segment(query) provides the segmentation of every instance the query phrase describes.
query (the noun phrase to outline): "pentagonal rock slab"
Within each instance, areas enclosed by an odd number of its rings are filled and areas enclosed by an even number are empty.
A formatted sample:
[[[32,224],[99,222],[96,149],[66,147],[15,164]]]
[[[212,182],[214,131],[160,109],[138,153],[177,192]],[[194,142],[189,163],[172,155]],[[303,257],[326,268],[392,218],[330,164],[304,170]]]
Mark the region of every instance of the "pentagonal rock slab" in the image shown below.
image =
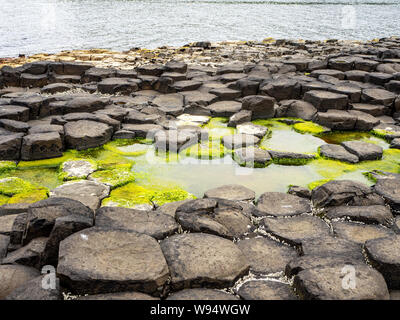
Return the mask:
[[[364,246],[366,254],[369,260],[373,267],[377,269],[384,277],[389,288],[392,289],[400,289],[400,235],[395,235],[390,237],[375,239],[367,241]]]
[[[394,218],[389,208],[385,206],[379,205],[372,206],[341,206],[329,208],[326,213],[325,216],[330,219],[341,218],[349,218],[350,220],[362,222],[372,224],[381,224],[389,226],[393,223]]]
[[[204,198],[213,198],[231,200],[236,201],[240,201],[255,200],[255,192],[241,185],[223,185],[223,186],[208,190],[204,194]]]
[[[351,222],[334,221],[332,224],[334,232],[338,237],[343,238],[347,240],[352,241],[361,245],[365,243],[366,241],[383,237],[391,236],[395,235],[393,231],[387,228],[379,226],[371,225],[364,225],[359,223]]]
[[[33,268],[24,266],[16,265],[0,265],[0,299],[4,299],[7,296],[13,291],[28,281],[33,279],[40,275],[39,271]]]
[[[343,146],[331,144],[327,144],[320,146],[320,154],[325,157],[328,158],[351,163],[355,163],[359,162],[359,158],[355,154],[351,153],[344,148]]]
[[[361,141],[347,141],[342,143],[342,146],[349,152],[355,155],[359,158],[360,161],[371,160],[377,160],[382,158],[383,153],[383,149],[379,146],[374,144]]]
[[[297,300],[297,298],[290,286],[284,283],[279,282],[275,281],[259,280],[246,281],[237,291],[237,293],[243,300]]]
[[[398,211],[400,211],[400,179],[378,179],[378,180],[374,187],[375,192],[383,197],[393,210]]]
[[[170,294],[167,298],[167,300],[240,300],[233,295],[223,291],[214,289],[196,288],[198,289],[186,289]]]
[[[346,266],[342,264],[321,267],[304,270],[295,276],[293,285],[301,299],[326,300],[378,300],[389,299],[389,293],[384,279],[380,273],[364,264],[359,264],[350,266],[345,270]],[[352,282],[346,282],[345,275],[351,276],[353,269],[355,272],[355,285],[353,289]]]
[[[169,275],[168,267],[159,245],[155,239],[147,235],[123,230],[107,230],[96,228],[90,228],[74,234],[64,240],[60,244],[57,272],[65,286],[78,293],[96,293],[115,292],[133,290],[154,294],[164,285]]]
[[[284,193],[276,192],[266,192],[261,195],[257,201],[257,208],[260,214],[270,216],[280,217],[281,216],[291,216],[311,212],[311,204],[309,200],[293,195]]]
[[[248,262],[249,262],[251,271],[256,273],[269,274],[283,271],[287,263],[297,256],[296,252],[293,248],[286,246],[267,238],[263,238],[255,238],[242,240],[237,243],[238,246],[246,257]]]
[[[102,207],[96,211],[96,221],[95,225],[98,227],[114,229],[120,229],[142,233],[149,235],[157,239],[162,239],[169,235],[171,235],[178,231],[178,225],[173,217],[162,213],[157,213],[153,211],[145,211],[126,208],[110,207]]]
[[[248,272],[249,266],[245,257],[237,246],[230,241],[213,235],[203,234],[189,234],[175,235],[161,242],[161,246],[169,267],[171,274],[171,286],[175,289],[197,287],[207,287],[222,288],[231,286],[240,277],[244,275]]]
[[[282,218],[265,218],[262,220],[262,224],[267,232],[280,240],[287,242],[292,245],[299,246],[304,241],[311,239],[329,235],[330,231],[328,226],[322,219],[312,216],[296,216],[298,217]]]

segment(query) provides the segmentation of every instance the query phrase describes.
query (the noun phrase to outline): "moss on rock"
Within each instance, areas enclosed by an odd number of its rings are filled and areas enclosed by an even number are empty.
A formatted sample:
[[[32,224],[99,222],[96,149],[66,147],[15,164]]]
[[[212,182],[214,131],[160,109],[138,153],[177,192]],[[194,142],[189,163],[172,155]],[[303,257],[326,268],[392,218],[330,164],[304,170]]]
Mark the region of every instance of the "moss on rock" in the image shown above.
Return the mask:
[[[315,135],[319,135],[324,133],[327,132],[327,129],[322,126],[312,122],[309,121],[305,122],[297,123],[293,125],[293,129],[297,132],[302,133],[309,133]]]
[[[135,176],[133,172],[128,169],[124,168],[116,168],[108,170],[100,170],[93,173],[88,176],[89,180],[91,180],[108,185],[113,189],[127,184],[135,181]]]
[[[226,148],[218,141],[207,141],[205,142],[199,143],[189,147],[181,152],[183,155],[196,158],[203,159],[208,159],[221,158],[225,156],[226,152]]]
[[[11,171],[16,169],[17,167],[16,163],[12,161],[0,161],[0,174],[2,173]]]
[[[141,139],[118,139],[110,142],[104,145],[104,149],[118,154],[120,155],[136,157],[145,154],[148,150],[147,146],[152,144],[152,141],[147,139]]]
[[[323,180],[318,180],[308,184],[308,188],[311,190],[327,183],[330,181],[332,181],[332,179],[321,179]]]
[[[2,196],[1,202],[5,203],[31,203],[39,201],[44,199],[48,197],[48,189],[29,182],[24,180],[17,177],[8,177],[0,180],[0,193]],[[8,200],[6,199],[8,196]]]
[[[175,187],[163,187],[159,186],[155,187],[148,187],[140,186],[135,183],[130,183],[115,189],[111,192],[109,197],[103,200],[102,205],[105,206],[115,206],[131,208],[141,204],[158,205],[160,206],[169,202],[173,202],[193,198],[193,195],[182,189]]]

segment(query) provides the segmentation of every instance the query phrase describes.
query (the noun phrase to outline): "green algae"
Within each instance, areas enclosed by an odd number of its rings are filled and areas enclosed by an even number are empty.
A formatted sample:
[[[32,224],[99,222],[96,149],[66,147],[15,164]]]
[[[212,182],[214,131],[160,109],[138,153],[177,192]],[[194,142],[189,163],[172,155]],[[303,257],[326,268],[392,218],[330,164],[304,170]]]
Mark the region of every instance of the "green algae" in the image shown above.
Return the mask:
[[[31,203],[39,201],[48,198],[48,189],[29,182],[24,180],[17,177],[9,177],[7,178],[0,179],[0,185],[1,203],[3,204],[7,203],[11,204],[22,203]]]
[[[104,170],[100,170],[93,173],[88,177],[92,180],[108,185],[113,189],[127,184],[135,181],[135,176],[133,172],[124,168],[113,168],[115,169]]]
[[[235,134],[236,130],[235,128],[229,127],[227,125],[229,120],[230,119],[221,117],[217,117],[215,118],[211,118],[209,122],[202,127],[207,130],[209,135],[209,140],[212,141],[217,141],[221,140],[224,136],[232,135]]]
[[[339,131],[335,131],[318,136],[322,139],[329,144],[340,144],[347,141],[361,141],[378,145],[385,149],[389,148],[387,141],[379,137],[374,136],[369,132],[353,132]]]
[[[0,194],[0,206],[7,204],[10,198],[11,197],[9,197],[5,195]]]
[[[318,180],[308,184],[307,187],[311,190],[315,189],[316,188],[329,182],[330,181],[332,181],[332,179],[321,179],[323,180]]]
[[[226,148],[218,141],[208,141],[202,142],[189,147],[180,153],[186,156],[202,159],[209,159],[220,158],[224,157],[226,152],[227,152]]]
[[[290,166],[303,166],[309,163],[314,160],[311,158],[276,158],[272,160],[272,162],[279,165]]]
[[[16,163],[12,161],[0,161],[0,174],[2,173],[11,171],[16,169],[17,167]]]
[[[389,138],[390,136],[398,134],[400,132],[391,131],[382,129],[378,129],[374,128],[376,129],[371,130],[371,134],[372,134],[378,137],[383,139],[390,140]]]
[[[34,203],[44,199],[48,198],[48,190],[42,189],[37,189],[37,190],[25,193],[20,193],[15,195],[9,199],[8,204],[27,203]]]
[[[148,150],[152,142],[151,140],[138,138],[136,139],[118,139],[110,142],[104,145],[104,149],[115,153],[121,155],[133,157],[138,156],[145,154]]]
[[[160,206],[166,203],[178,201],[193,198],[193,195],[184,190],[177,187],[158,186],[148,187],[141,186],[134,183],[130,183],[123,186],[112,190],[109,197],[103,200],[102,205],[105,206],[109,205],[114,206],[127,207],[131,208],[141,204],[156,205]]]
[[[63,156],[55,158],[38,160],[26,161],[20,161],[17,166],[19,168],[33,168],[37,167],[44,168],[54,168],[58,167],[64,162],[72,158],[72,152],[68,153],[67,151]]]
[[[293,129],[297,132],[302,133],[307,133],[315,135],[319,135],[322,134],[328,130],[321,125],[308,121],[306,122],[297,123],[293,125]]]

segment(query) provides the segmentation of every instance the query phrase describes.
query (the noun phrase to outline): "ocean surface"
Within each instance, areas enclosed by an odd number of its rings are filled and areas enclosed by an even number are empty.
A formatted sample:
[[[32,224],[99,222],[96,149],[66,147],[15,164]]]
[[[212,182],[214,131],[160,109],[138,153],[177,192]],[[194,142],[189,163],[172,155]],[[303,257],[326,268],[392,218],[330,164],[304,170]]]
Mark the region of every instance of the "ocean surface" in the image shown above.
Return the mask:
[[[78,49],[101,48],[120,50],[126,50],[133,47],[155,48],[164,45],[183,45],[190,42],[205,40],[213,41],[234,40],[261,40],[267,37],[299,39],[371,39],[400,34],[400,0],[274,0],[102,0],[0,0],[0,57],[43,52],[51,53],[66,49]]]

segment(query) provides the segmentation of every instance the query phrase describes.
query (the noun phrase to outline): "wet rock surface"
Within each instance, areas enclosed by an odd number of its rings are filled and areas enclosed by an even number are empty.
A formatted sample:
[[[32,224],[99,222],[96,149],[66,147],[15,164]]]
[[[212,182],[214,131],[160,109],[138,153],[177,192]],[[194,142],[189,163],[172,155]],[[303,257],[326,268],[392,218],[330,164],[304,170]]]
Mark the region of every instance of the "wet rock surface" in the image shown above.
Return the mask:
[[[268,192],[263,194],[258,198],[257,203],[257,207],[258,211],[267,216],[272,216],[279,217],[299,215],[304,213],[311,212],[311,206],[310,201],[300,197],[294,195],[271,192]]]

